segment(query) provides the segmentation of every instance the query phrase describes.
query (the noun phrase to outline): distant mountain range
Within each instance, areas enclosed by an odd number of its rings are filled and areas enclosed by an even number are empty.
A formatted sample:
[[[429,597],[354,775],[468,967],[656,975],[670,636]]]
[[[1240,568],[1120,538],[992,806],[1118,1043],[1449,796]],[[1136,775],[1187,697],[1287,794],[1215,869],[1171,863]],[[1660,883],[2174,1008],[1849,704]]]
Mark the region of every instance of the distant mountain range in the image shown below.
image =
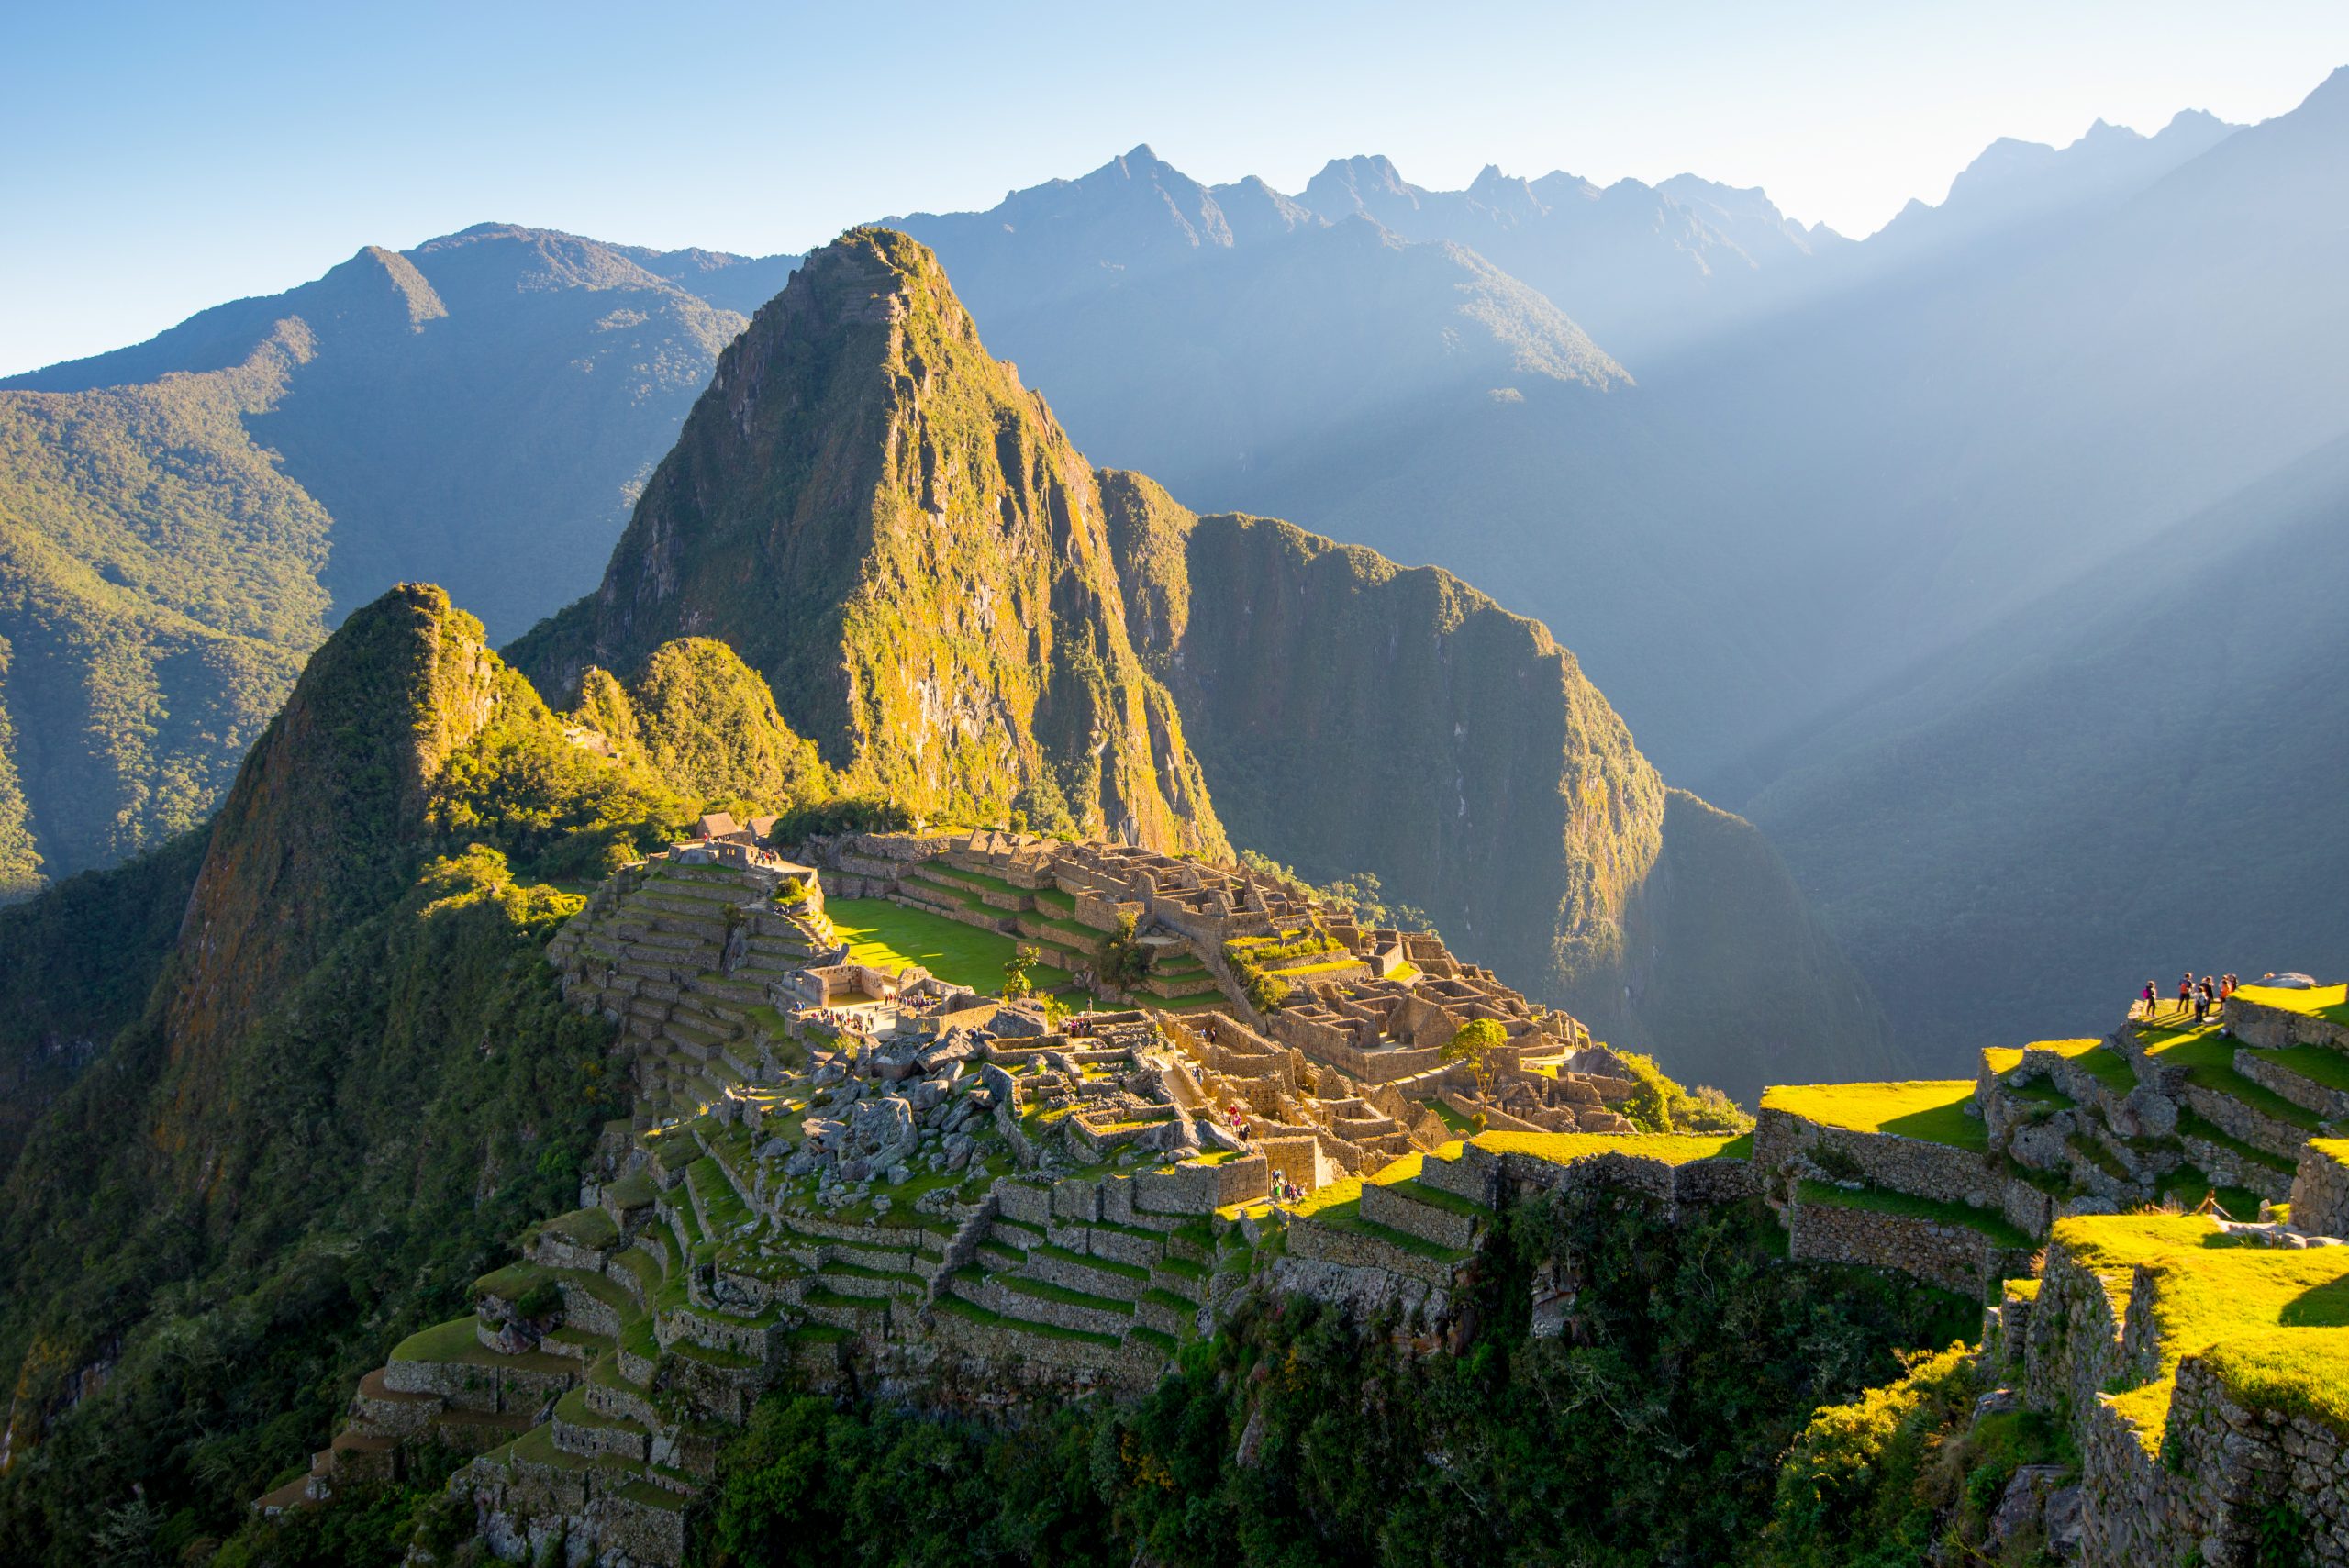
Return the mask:
[[[2170,747],[2089,765],[2078,749],[2115,713],[2213,727],[2304,704],[2294,757],[2349,753],[2349,739],[2299,677],[2331,634],[2262,613],[2277,551],[2318,584],[2343,546],[2326,453],[2349,434],[2349,309],[2333,280],[2349,141],[2349,76],[2335,74],[2292,113],[2247,129],[2187,112],[2151,138],[2099,124],[2068,148],[1997,142],[1951,186],[1864,242],[1790,222],[1764,195],[1683,176],[1651,185],[1485,172],[1464,192],[1423,190],[1377,157],[1336,160],[1294,195],[1255,180],[1204,185],[1141,148],[1084,176],[1013,193],[991,211],[892,219],[936,251],[991,351],[1013,360],[1093,466],[1146,471],[1189,509],[1279,514],[1401,561],[1441,564],[1557,630],[1663,772],[1762,823],[1920,1051],[1948,1062],[1980,1033],[2101,1011],[2109,992],[2178,968],[2349,967],[2349,923],[2310,891],[2349,869],[2329,831],[2329,793],[2287,768],[2216,769]],[[504,640],[585,592],[718,354],[797,260],[655,251],[487,225],[400,255],[370,250],[303,290],[209,311],[143,346],[14,379],[0,403],[0,873],[19,887],[115,859],[198,819],[308,650],[346,608],[405,577],[441,581]],[[2190,955],[2135,889],[2145,841],[2225,851],[2254,825],[2303,863],[2253,857],[2240,910],[2196,923],[2221,951]],[[2152,618],[2210,648],[2216,685],[2132,647]],[[2194,788],[2128,791],[2122,783],[2192,767]],[[2064,984],[2017,977],[2063,941]],[[144,497],[170,486],[169,528]]]

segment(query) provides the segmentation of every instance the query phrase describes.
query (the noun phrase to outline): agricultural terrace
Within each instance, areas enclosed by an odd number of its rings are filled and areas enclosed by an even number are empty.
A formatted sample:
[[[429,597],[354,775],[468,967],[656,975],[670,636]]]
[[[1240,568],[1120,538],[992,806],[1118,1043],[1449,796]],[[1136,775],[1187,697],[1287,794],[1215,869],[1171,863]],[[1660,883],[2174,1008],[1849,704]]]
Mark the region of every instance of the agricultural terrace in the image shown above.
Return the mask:
[[[2349,984],[2306,988],[2288,988],[2245,984],[2239,986],[2235,994],[2249,1002],[2278,1009],[2316,1017],[2336,1024],[2349,1026]]]
[[[2261,1406],[2318,1413],[2349,1411],[2349,1361],[2337,1353],[2343,1334],[2320,1335],[2320,1345],[2296,1330],[2349,1328],[2349,1248],[2277,1249],[2252,1245],[2202,1217],[2150,1215],[2068,1218],[2055,1221],[2052,1240],[2083,1267],[2099,1273],[2121,1273],[2143,1265],[2150,1277],[2157,1371],[2151,1382],[2112,1395],[2115,1409],[2132,1421],[2149,1451],[2157,1450],[2164,1435],[2178,1363],[2186,1357],[2220,1348],[2211,1363],[2232,1390]],[[2322,1348],[2336,1353],[2302,1358],[2294,1352]]]
[[[1778,1110],[1822,1126],[1909,1137],[1975,1151],[1987,1151],[1987,1128],[1981,1118],[1967,1114],[1976,1088],[1972,1080],[1835,1084],[1767,1088],[1760,1103],[1762,1110]]]
[[[1012,957],[1017,944],[1011,937],[882,899],[829,899],[824,908],[838,937],[850,945],[849,962],[893,971],[918,964],[940,979],[988,995],[1003,990],[1005,962]],[[1030,978],[1039,991],[1053,991],[1074,984],[1068,972],[1040,962],[1030,968]],[[1071,996],[1071,1006],[1087,1005],[1085,999]]]
[[[2056,1055],[2080,1067],[2113,1094],[2125,1095],[2136,1086],[2135,1077],[2128,1061],[2098,1038],[2034,1041],[2023,1048],[1986,1048],[1982,1054],[1985,1066],[1992,1075],[2003,1078],[2019,1067],[2027,1051]]]

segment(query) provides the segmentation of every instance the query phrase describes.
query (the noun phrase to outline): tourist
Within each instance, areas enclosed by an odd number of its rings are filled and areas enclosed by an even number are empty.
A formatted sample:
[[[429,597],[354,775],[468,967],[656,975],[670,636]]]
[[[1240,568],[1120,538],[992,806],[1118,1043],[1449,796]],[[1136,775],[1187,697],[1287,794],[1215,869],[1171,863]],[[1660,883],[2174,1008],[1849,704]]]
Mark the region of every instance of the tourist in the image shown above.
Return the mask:
[[[2191,1010],[2194,978],[2190,972],[2181,976],[2178,988],[2178,1011],[2181,1023]]]
[[[2159,995],[2155,982],[2150,979],[2144,984],[2142,994],[2142,1017],[2145,1022],[2150,1023],[2154,1019],[2158,1010]]]

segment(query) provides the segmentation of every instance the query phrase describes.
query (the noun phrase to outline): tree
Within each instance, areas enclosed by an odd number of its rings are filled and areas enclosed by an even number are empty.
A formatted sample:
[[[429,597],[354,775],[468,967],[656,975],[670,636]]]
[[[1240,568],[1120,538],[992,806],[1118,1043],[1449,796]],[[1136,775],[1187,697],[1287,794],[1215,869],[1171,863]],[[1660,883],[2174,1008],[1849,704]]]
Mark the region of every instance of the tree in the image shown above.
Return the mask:
[[[1036,961],[1036,954],[1032,950],[1016,947],[1013,953],[1004,961],[1003,971],[1005,977],[1002,996],[1006,1001],[1016,1001],[1030,995],[1035,991],[1028,971]]]
[[[1146,977],[1151,962],[1151,953],[1136,937],[1137,922],[1132,913],[1121,913],[1117,928],[1106,942],[1100,974],[1103,984],[1129,992],[1137,989]]]
[[[1442,1059],[1447,1062],[1464,1062],[1475,1077],[1480,1093],[1489,1093],[1494,1073],[1490,1053],[1494,1048],[1506,1044],[1507,1037],[1504,1028],[1497,1020],[1479,1018],[1466,1023],[1442,1050]]]

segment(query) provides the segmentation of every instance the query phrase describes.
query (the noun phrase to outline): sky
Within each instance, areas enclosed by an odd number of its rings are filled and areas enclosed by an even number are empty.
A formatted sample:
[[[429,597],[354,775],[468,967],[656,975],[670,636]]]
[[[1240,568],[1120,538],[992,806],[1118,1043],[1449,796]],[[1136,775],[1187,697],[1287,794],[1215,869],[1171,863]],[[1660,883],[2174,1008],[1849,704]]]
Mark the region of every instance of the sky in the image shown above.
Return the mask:
[[[1937,202],[1956,172],[1998,136],[2065,144],[2099,117],[2151,133],[2183,107],[2249,123],[2287,111],[2349,56],[2349,7],[2335,0],[2092,0],[1472,5],[1188,4],[1165,9],[1098,5],[625,5],[420,0],[387,6],[0,2],[0,374],[138,341],[211,304],[299,284],[371,243],[400,248],[484,220],[543,225],[627,243],[768,253],[805,250],[853,223],[897,212],[984,208],[1015,187],[1082,172],[1141,142],[1202,181],[1257,174],[1294,193],[1330,157],[1383,152],[1419,185],[1457,189],[1487,163],[1530,177],[1561,168],[1601,183],[1690,172],[1736,186],[1762,185],[1792,216],[1864,236],[1914,197]]]

